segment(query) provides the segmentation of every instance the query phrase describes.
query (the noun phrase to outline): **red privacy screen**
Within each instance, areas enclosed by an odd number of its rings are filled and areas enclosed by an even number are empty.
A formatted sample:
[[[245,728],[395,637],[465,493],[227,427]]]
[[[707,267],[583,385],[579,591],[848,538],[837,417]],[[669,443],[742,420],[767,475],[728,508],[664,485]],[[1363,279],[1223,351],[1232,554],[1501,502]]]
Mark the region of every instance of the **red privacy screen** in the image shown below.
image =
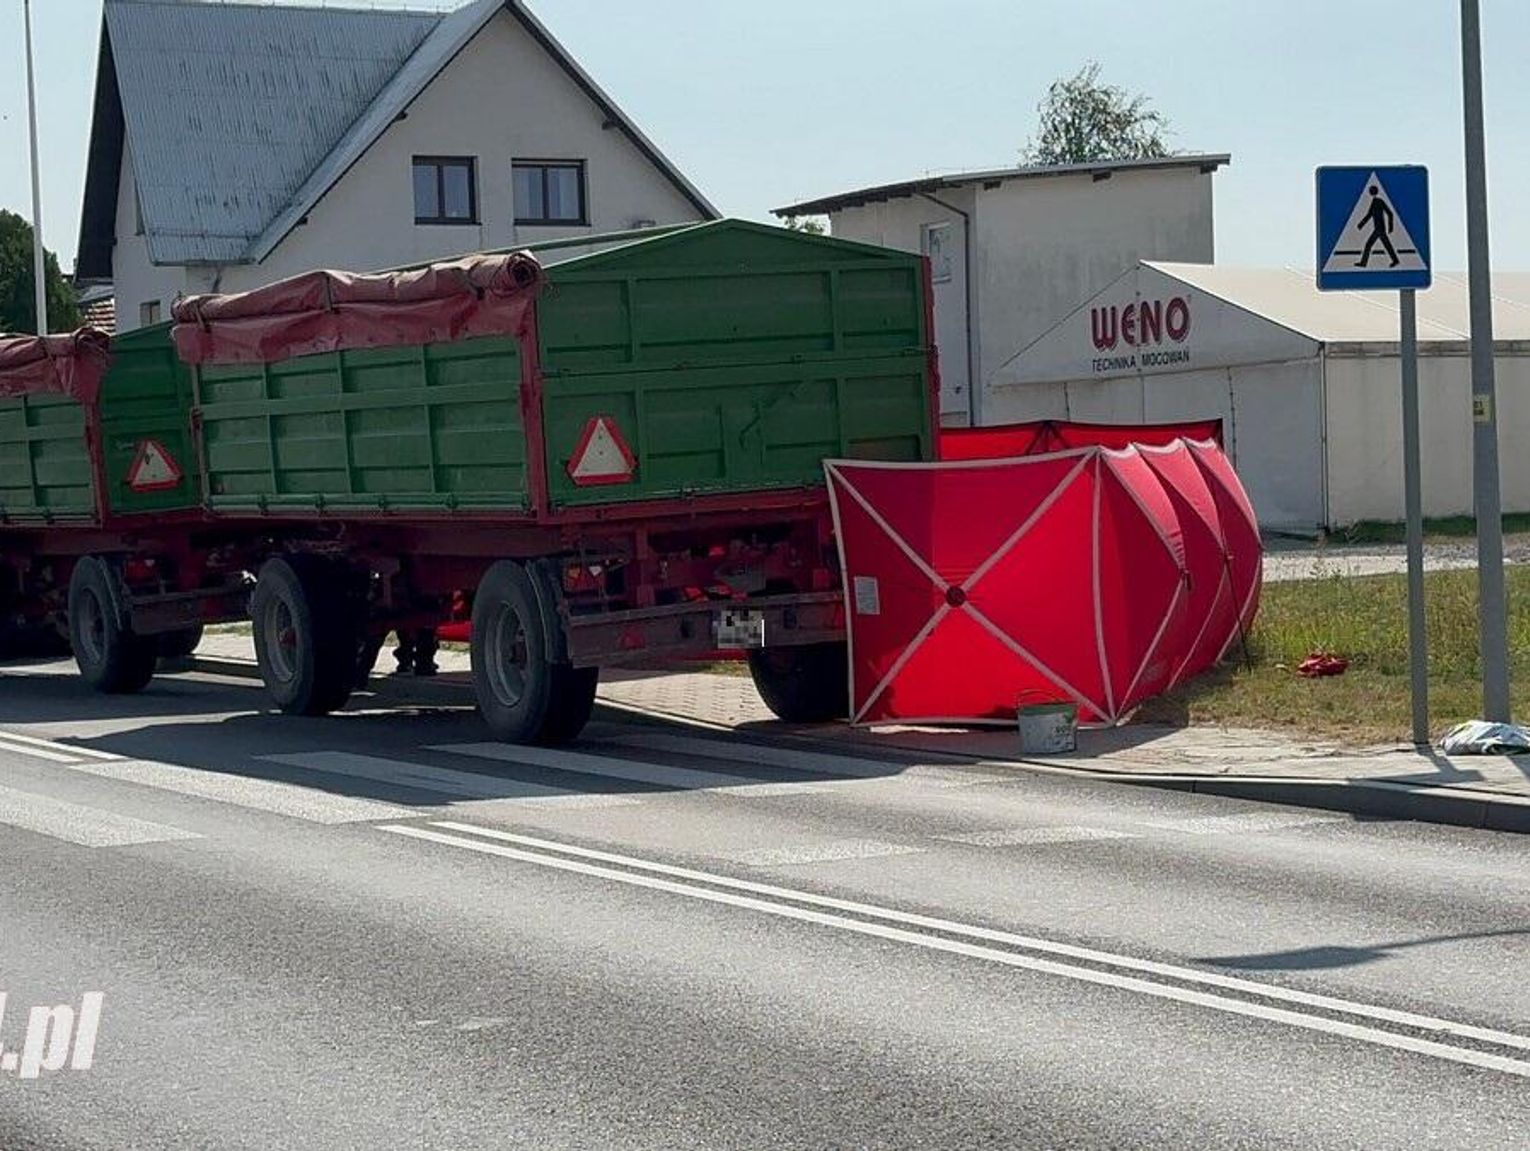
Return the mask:
[[[1253,509],[1225,456],[1212,439],[1111,449],[1093,446],[1010,459],[914,464],[835,462],[826,465],[841,551],[851,646],[852,718],[856,722],[1015,722],[1018,709],[1037,702],[1071,702],[1085,723],[1118,723],[1143,701],[1212,666],[1244,634],[1258,606],[1262,551]]]

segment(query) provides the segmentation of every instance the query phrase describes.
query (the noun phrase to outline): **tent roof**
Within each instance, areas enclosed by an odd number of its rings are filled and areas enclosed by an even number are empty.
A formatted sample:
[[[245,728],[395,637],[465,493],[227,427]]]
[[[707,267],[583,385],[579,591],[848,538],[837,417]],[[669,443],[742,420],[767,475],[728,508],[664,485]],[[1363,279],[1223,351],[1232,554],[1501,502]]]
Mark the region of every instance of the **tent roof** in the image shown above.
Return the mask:
[[[1269,321],[1323,343],[1396,343],[1399,338],[1399,308],[1396,294],[1388,292],[1318,292],[1313,271],[1294,268],[1255,268],[1145,261],[1144,265]],[[1420,341],[1457,342],[1469,338],[1467,279],[1463,273],[1435,273],[1434,288],[1417,294]],[[1493,274],[1495,341],[1530,341],[1530,273],[1502,272]]]

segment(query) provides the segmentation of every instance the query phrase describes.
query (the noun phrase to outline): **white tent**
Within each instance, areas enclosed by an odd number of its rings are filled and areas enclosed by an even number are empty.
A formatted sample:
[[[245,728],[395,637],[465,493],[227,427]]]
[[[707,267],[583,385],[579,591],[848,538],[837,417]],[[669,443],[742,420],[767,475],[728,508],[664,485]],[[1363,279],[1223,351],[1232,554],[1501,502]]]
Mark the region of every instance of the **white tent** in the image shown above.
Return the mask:
[[[1304,533],[1366,521],[1397,521],[1403,517],[1398,297],[1391,293],[1318,293],[1310,270],[1237,268],[1143,261],[1021,352],[990,379],[983,408],[988,423],[1005,423],[1047,418],[1120,423],[1222,418],[1231,454],[1266,528]],[[1425,513],[1430,517],[1472,513],[1472,433],[1467,288],[1463,275],[1437,275],[1434,289],[1418,294]],[[1495,275],[1495,327],[1504,510],[1530,512],[1530,452],[1512,450],[1516,439],[1530,431],[1530,274]]]

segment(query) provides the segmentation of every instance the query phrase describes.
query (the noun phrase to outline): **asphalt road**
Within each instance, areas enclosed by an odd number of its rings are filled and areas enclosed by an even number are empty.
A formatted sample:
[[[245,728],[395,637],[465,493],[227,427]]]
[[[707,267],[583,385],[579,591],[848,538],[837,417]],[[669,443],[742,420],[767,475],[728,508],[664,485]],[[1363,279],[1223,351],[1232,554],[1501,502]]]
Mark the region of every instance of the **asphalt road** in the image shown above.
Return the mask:
[[[235,1148],[1526,1147],[1530,1121],[1530,839],[1105,785],[997,768],[852,760],[603,714],[582,746],[563,753],[499,748],[449,691],[427,690],[413,711],[380,710],[364,697],[346,715],[311,722],[266,715],[251,684],[196,675],[161,681],[139,699],[99,701],[54,669],[0,670],[0,1053],[0,1148]],[[91,1066],[71,1070],[82,1041],[26,1050],[32,1007],[72,1004],[83,1028],[85,992],[102,993]]]

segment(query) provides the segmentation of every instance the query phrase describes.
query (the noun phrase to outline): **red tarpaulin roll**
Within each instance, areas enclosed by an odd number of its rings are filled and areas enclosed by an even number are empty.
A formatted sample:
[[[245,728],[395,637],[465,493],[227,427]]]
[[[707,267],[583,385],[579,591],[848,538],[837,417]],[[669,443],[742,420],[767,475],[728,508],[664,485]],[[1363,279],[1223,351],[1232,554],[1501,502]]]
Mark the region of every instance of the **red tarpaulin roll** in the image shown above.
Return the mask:
[[[193,296],[175,302],[173,338],[184,363],[268,363],[304,355],[360,348],[425,344],[488,336],[522,334],[546,276],[532,254],[476,256],[406,272],[366,275],[316,270],[242,294]]]
[[[110,365],[110,339],[105,333],[93,328],[82,328],[72,333],[43,337],[28,335],[0,335],[0,398],[44,394],[66,396],[89,406],[98,398],[100,383]]]
[[[1166,447],[1115,449],[1088,447],[1012,460],[914,464],[826,463],[844,570],[851,653],[852,718],[856,722],[1015,722],[1018,708],[1037,702],[1072,702],[1085,723],[1118,723],[1144,700],[1211,666],[1248,622],[1257,603],[1258,537],[1241,488],[1217,445],[1178,441]]]

